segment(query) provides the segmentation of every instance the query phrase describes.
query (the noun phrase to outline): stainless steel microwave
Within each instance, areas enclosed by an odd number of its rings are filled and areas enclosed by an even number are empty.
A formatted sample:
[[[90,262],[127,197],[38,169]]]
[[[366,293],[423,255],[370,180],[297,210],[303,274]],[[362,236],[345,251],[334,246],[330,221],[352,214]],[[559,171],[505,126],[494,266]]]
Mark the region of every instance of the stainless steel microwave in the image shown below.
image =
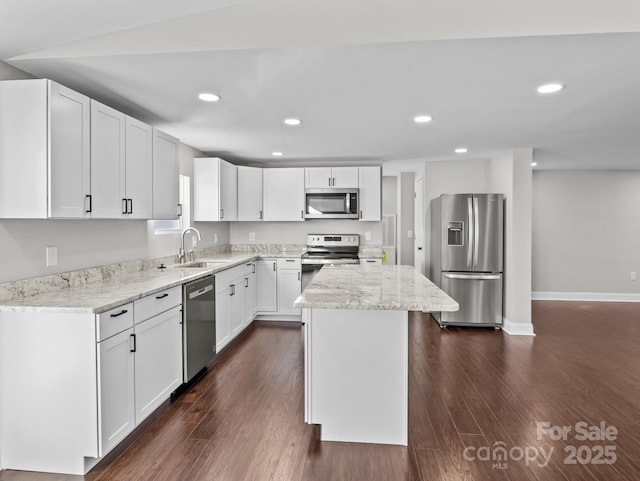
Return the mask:
[[[305,189],[305,219],[356,219],[359,217],[358,212],[358,189],[344,189],[325,188],[321,189]]]

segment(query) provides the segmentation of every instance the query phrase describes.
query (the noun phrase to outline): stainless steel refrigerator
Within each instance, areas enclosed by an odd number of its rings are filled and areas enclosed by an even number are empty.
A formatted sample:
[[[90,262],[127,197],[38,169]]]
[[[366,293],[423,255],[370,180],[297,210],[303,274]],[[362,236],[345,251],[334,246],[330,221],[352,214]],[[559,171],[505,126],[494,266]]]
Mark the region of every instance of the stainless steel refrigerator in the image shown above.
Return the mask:
[[[431,201],[431,280],[459,303],[460,309],[456,312],[432,313],[441,326],[453,325],[470,326],[491,326],[498,328],[502,325],[503,315],[503,272],[504,198],[502,194],[444,194]]]

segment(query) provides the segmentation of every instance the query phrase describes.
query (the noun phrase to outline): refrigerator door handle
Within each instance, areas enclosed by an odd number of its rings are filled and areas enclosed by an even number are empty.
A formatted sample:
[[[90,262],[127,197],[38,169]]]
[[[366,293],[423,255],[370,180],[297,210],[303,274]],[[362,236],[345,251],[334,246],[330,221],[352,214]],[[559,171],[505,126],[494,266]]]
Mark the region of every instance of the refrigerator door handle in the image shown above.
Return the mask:
[[[478,198],[474,196],[473,199],[473,211],[474,219],[473,223],[474,227],[474,243],[473,264],[473,268],[477,267],[479,251],[479,202]]]
[[[473,215],[473,210],[472,205],[473,197],[467,197],[468,205],[468,224],[467,231],[468,235],[467,250],[467,267],[471,268],[473,265],[473,239],[475,223],[475,219]]]
[[[501,278],[501,274],[462,274],[446,273],[442,273],[444,278],[454,279],[475,280],[498,280]]]

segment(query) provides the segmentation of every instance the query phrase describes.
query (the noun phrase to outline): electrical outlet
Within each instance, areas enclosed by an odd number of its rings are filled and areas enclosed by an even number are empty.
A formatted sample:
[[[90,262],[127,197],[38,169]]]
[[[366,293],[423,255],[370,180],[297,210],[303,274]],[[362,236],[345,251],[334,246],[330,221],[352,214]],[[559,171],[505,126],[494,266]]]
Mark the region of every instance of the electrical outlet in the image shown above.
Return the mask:
[[[57,266],[58,264],[58,256],[57,247],[53,246],[49,247],[45,247],[46,267],[50,267]]]
[[[372,240],[371,239],[371,233],[370,231],[366,231],[365,234],[365,239],[368,241]]]
[[[255,232],[250,232],[249,235],[249,241],[255,241]]]
[[[635,271],[631,271],[630,274],[630,281],[636,281],[636,273]]]
[[[217,233],[214,233],[214,244],[217,244],[218,242],[218,237]]]
[[[194,248],[197,246],[197,238],[194,236],[192,236],[191,239],[191,247]]]
[[[409,239],[413,238],[413,232],[412,230],[408,230],[407,235],[407,236]]]

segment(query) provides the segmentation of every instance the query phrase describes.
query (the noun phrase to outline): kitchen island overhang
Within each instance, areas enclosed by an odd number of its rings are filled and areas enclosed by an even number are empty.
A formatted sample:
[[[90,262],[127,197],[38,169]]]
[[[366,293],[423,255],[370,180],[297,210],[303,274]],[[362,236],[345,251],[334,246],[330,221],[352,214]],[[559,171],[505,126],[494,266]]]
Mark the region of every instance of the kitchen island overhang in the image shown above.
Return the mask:
[[[296,301],[294,306],[302,308],[302,315],[305,351],[305,423],[321,425],[321,440],[333,441],[407,445],[408,427],[408,311],[456,311],[459,304],[411,266],[388,266],[346,265],[324,267]]]

